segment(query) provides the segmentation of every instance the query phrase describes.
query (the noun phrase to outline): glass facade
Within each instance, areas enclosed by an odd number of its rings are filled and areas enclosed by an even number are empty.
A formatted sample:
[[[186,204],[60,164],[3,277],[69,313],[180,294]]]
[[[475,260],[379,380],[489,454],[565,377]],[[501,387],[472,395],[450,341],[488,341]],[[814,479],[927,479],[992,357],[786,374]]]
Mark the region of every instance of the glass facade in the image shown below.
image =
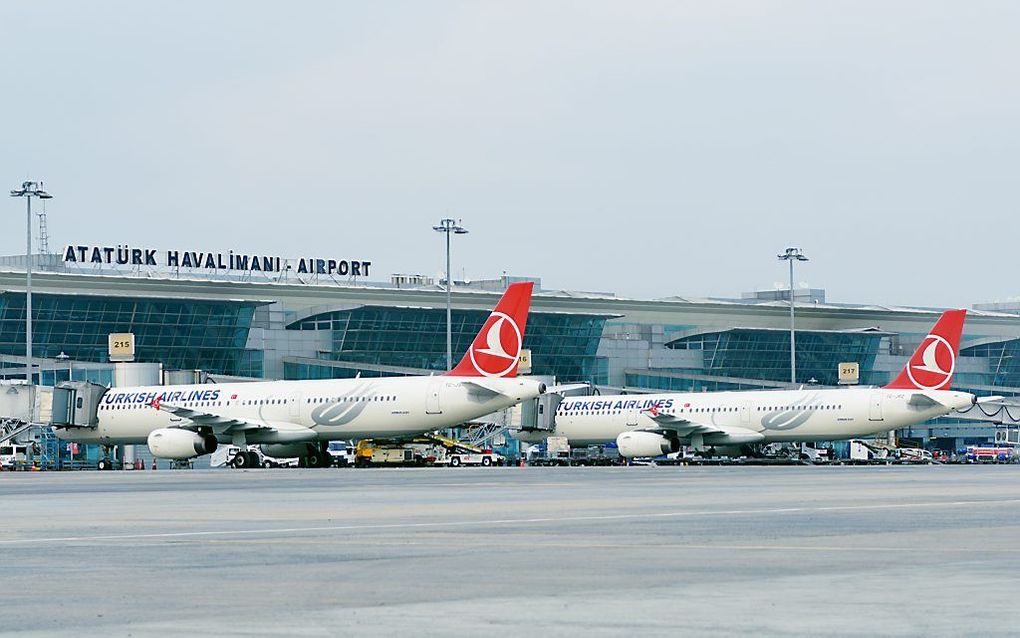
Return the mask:
[[[703,375],[788,382],[790,378],[790,333],[784,330],[736,328],[722,331],[700,334],[675,340],[666,344],[669,349],[704,350]],[[885,373],[875,380],[869,378],[884,332],[798,331],[796,337],[797,383],[807,383],[811,380],[824,385],[836,385],[838,380],[838,364],[842,362],[859,362],[861,371],[861,383],[886,383]]]
[[[700,378],[696,375],[687,375],[664,372],[658,373],[654,371],[626,371],[625,376],[627,387],[632,387],[667,392],[710,392],[744,390],[755,390],[776,389],[775,385],[758,384],[751,382],[737,382],[730,380],[721,380],[705,378]]]
[[[416,368],[441,371],[446,369],[446,309],[403,308],[367,306],[359,308],[332,312],[314,316],[288,326],[292,330],[332,330],[329,358],[336,361]],[[524,346],[532,351],[533,375],[553,375],[562,380],[604,383],[608,373],[607,361],[595,356],[607,317],[594,315],[531,312],[525,332]],[[459,360],[483,325],[491,311],[453,309],[452,314],[452,349],[455,363]],[[290,372],[297,374],[302,370],[292,365]]]
[[[970,374],[964,381],[982,385],[1006,387],[1020,387],[1020,338],[974,346],[961,349],[959,355],[963,357],[977,357],[986,359],[990,369],[987,374],[977,375]]]
[[[245,349],[254,310],[260,304],[256,302],[71,295],[33,293],[33,355],[40,358],[54,358],[62,351],[75,361],[104,362],[108,360],[108,334],[116,332],[132,332],[135,336],[137,361],[160,361],[168,369],[202,369],[212,373],[242,376],[262,376],[263,351]],[[0,354],[23,356],[25,349],[25,293],[2,292],[0,296]]]
[[[296,362],[284,361],[284,378],[290,380],[313,380],[367,378],[405,376],[397,372],[387,371],[366,370],[355,365],[348,366],[333,364],[317,364],[309,362]]]

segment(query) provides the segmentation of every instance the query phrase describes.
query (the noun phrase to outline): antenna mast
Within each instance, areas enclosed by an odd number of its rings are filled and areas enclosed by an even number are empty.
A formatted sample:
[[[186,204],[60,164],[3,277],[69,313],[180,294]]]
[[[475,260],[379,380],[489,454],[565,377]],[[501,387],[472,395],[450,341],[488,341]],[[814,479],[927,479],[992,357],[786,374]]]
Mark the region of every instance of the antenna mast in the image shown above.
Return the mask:
[[[47,220],[45,199],[43,201],[42,212],[37,213],[39,220],[39,253],[44,255],[49,253]]]

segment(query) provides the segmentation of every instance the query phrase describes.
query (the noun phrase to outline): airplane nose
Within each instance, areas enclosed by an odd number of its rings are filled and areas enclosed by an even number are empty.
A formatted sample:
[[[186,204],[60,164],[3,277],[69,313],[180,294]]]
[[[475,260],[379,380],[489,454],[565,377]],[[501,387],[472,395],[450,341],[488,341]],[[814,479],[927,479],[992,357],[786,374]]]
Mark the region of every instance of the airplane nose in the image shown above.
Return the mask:
[[[544,382],[540,382],[538,386],[538,393],[541,394],[545,394],[547,391],[547,387],[545,383]]]

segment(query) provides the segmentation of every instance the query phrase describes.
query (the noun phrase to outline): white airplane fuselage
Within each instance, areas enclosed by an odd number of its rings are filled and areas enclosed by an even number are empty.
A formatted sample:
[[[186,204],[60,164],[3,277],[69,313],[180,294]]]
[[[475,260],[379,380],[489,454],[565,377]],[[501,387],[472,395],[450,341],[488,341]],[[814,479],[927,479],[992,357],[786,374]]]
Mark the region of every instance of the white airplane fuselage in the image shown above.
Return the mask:
[[[203,385],[157,386],[109,389],[100,402],[97,427],[56,429],[58,437],[79,443],[132,444],[145,443],[149,434],[158,428],[193,427],[189,420],[153,407],[150,403],[158,397],[165,404],[263,424],[267,428],[249,431],[246,436],[246,443],[288,443],[369,438],[400,438],[459,424],[514,405],[522,400],[537,397],[544,391],[543,383],[523,378],[474,378],[447,376],[398,377],[311,381],[281,381]],[[478,381],[501,394],[478,389]],[[220,436],[221,443],[229,440],[229,436]]]
[[[657,421],[647,409],[657,404],[657,414],[734,432],[749,431],[762,435],[761,443],[849,439],[889,431],[933,419],[974,403],[973,394],[955,391],[870,388],[822,389],[688,393],[570,397],[561,402],[556,414],[554,436],[566,437],[573,446],[615,441],[620,434],[631,431],[668,429],[672,426],[661,419]],[[916,397],[923,394],[931,403]]]

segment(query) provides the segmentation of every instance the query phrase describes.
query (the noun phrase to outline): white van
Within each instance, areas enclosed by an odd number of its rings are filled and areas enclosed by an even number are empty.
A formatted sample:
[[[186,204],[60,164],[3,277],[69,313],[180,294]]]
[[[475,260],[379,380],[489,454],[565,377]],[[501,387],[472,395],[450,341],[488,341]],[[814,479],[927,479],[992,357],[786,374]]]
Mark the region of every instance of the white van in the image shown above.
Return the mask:
[[[26,462],[27,446],[23,445],[6,443],[0,447],[0,468],[7,470],[15,469],[17,465],[22,465]]]

